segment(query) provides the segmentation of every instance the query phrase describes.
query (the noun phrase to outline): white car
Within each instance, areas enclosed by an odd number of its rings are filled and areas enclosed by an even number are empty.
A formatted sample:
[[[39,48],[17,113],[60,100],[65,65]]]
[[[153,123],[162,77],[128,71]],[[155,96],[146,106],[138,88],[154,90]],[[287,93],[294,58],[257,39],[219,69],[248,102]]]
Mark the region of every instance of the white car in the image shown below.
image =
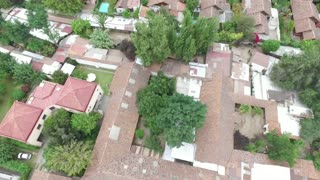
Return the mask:
[[[31,153],[19,153],[18,155],[18,159],[24,159],[28,160],[31,159],[32,155]]]

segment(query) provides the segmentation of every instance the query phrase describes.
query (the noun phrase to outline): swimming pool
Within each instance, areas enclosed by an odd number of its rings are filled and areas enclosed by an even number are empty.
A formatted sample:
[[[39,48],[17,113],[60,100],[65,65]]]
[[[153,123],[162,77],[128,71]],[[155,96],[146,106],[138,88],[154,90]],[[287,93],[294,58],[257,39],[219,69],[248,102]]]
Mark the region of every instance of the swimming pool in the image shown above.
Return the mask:
[[[101,4],[99,10],[99,12],[103,13],[107,13],[108,12],[109,4],[109,3],[104,2],[102,3]]]

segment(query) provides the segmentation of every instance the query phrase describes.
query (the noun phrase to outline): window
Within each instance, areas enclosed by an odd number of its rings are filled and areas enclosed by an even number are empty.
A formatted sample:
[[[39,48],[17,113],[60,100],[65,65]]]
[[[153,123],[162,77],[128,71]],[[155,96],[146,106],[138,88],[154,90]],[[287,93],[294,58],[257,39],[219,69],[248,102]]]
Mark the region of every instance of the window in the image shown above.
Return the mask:
[[[42,125],[40,124],[38,124],[37,129],[39,130],[40,129]]]
[[[48,115],[43,115],[42,119],[44,119],[45,120],[47,116]]]

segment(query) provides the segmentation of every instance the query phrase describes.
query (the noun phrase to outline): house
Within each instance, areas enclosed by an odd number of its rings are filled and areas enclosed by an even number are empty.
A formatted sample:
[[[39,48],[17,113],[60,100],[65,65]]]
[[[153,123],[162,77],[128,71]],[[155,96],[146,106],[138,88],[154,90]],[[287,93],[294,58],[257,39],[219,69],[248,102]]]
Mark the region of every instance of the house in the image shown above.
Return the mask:
[[[88,113],[92,111],[99,100],[102,97],[103,91],[98,84],[81,80],[75,78],[69,77],[63,86],[52,82],[44,81],[38,85],[29,97],[26,103],[19,102],[15,101],[0,124],[0,136],[11,138],[29,144],[37,146],[41,146],[42,142],[39,140],[43,127],[45,119],[50,116],[55,109],[59,109],[61,108],[71,112],[77,113],[81,112]]]
[[[185,10],[186,6],[187,5],[179,0],[150,0],[147,6],[152,10],[155,12],[159,11],[161,7],[163,7],[169,10],[169,11],[173,16],[177,17],[178,21],[182,21],[183,17],[183,11]]]
[[[320,30],[317,25],[318,24],[320,23],[319,13],[315,5],[312,0],[292,0],[291,3],[292,11],[295,27],[295,33],[303,39],[306,40],[319,39],[320,35]]]
[[[200,3],[200,12],[199,16],[202,17],[210,18],[214,17],[218,17],[220,23],[223,23],[232,19],[232,12],[230,8],[230,4],[225,0],[201,0]]]
[[[115,6],[117,13],[121,13],[125,10],[127,9],[131,11],[135,11],[136,9],[140,7],[140,0],[118,0]]]
[[[278,18],[279,17],[273,17],[272,13],[271,4],[271,0],[244,0],[242,2],[244,10],[245,13],[250,16],[254,18],[255,22],[255,29],[256,27],[255,33],[263,35],[269,35],[270,33],[270,29],[272,29],[272,30],[277,28],[278,24],[276,20],[274,23],[276,24],[272,24],[272,23],[274,18]],[[276,16],[277,12],[274,16]],[[275,26],[277,26],[276,27],[272,27]]]

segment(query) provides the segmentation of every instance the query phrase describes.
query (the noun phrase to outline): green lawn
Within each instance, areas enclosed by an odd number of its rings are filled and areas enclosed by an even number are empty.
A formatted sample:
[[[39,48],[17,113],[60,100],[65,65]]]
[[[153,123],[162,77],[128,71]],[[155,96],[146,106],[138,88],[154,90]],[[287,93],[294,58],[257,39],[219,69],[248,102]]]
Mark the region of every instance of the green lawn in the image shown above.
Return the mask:
[[[0,123],[5,116],[7,112],[10,108],[13,103],[13,101],[11,99],[11,91],[12,93],[14,89],[17,89],[21,87],[21,85],[16,85],[14,81],[10,79],[7,79],[1,82],[2,84],[3,82],[6,86],[6,92],[0,96]]]
[[[78,68],[85,72],[89,74],[90,73],[94,73],[96,76],[96,80],[95,82],[99,83],[103,90],[105,94],[108,94],[109,90],[109,87],[113,78],[114,72],[112,71],[107,70],[103,69],[99,69],[92,67],[84,66],[80,65],[76,67]]]

